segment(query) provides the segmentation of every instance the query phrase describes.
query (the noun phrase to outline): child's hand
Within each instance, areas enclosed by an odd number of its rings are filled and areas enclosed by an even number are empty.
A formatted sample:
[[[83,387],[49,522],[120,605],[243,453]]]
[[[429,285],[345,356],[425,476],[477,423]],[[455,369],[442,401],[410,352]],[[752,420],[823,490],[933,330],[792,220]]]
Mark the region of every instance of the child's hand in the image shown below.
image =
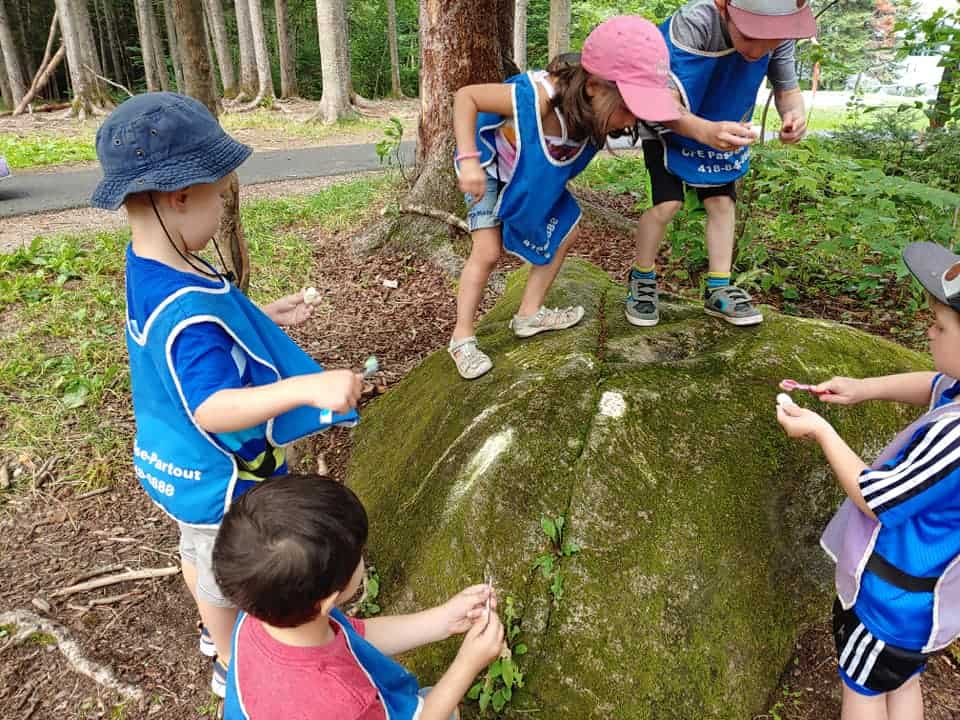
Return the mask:
[[[281,298],[263,308],[264,313],[279,326],[292,326],[304,322],[312,312],[312,307],[304,301],[304,291]]]
[[[461,634],[468,631],[472,625],[478,622],[483,623],[487,598],[490,597],[491,617],[496,606],[496,597],[493,588],[486,584],[478,584],[465,589],[453,597],[441,606],[442,613],[447,635]]]
[[[754,142],[756,136],[749,124],[730,121],[708,121],[706,128],[701,137],[697,139],[702,143],[721,151],[731,151],[749,145]]]
[[[457,656],[457,660],[463,662],[472,670],[472,674],[477,674],[489,665],[502,652],[504,641],[504,628],[499,617],[495,612],[491,611],[488,623],[482,622],[475,622],[467,632]]]
[[[832,425],[817,413],[792,403],[786,403],[777,405],[777,419],[789,437],[818,440],[822,433],[832,430]]]
[[[306,384],[305,393],[305,404],[321,409],[331,410],[335,413],[344,413],[356,407],[362,393],[362,376],[350,370],[340,369],[300,376],[302,382]]]
[[[814,389],[822,402],[845,405],[854,405],[868,399],[866,395],[863,380],[845,377],[834,377],[829,380],[816,385]]]
[[[484,197],[486,190],[487,175],[477,158],[470,158],[460,162],[460,171],[458,181],[459,187],[462,192],[472,195],[472,205],[476,205]]]
[[[805,114],[794,111],[787,111],[782,118],[781,129],[779,135],[781,142],[788,144],[796,143],[804,137],[807,127],[806,118]]]

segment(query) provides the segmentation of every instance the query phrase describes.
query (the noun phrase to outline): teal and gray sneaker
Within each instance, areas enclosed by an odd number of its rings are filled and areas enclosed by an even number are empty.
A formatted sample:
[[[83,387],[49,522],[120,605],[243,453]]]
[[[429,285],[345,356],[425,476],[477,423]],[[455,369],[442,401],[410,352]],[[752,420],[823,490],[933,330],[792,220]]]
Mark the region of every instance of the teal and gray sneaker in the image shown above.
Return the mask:
[[[648,327],[657,325],[659,321],[657,284],[655,279],[644,278],[636,271],[631,269],[628,280],[629,292],[625,304],[625,317],[630,324],[642,327]]]
[[[736,286],[728,285],[714,290],[705,295],[704,308],[706,313],[711,316],[718,317],[734,325],[741,326],[748,326],[762,323],[764,317],[753,305],[749,294]]]

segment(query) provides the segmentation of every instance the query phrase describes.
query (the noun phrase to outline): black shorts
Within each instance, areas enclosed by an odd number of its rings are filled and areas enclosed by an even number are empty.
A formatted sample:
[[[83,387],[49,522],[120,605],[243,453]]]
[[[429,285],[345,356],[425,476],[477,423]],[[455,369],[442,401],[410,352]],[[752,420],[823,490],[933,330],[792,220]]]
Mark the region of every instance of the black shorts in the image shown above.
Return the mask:
[[[649,175],[651,204],[656,205],[671,201],[684,202],[684,182],[678,177],[667,171],[664,164],[664,149],[660,140],[644,140],[642,146],[646,166]],[[735,183],[731,182],[721,186],[693,187],[701,202],[707,198],[721,196],[730,197],[735,203],[736,199]]]
[[[871,634],[860,621],[853,608],[844,611],[838,598],[833,606],[833,629],[840,675],[846,685],[859,694],[872,696],[893,691],[899,688],[915,675],[923,671],[930,655],[900,648],[886,644]]]

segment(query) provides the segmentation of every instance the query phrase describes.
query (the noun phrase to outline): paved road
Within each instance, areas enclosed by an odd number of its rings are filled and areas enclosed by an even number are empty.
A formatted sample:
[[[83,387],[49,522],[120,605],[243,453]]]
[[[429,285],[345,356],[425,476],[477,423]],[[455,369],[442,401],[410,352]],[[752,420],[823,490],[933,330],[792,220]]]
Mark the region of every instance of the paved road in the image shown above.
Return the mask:
[[[243,184],[252,184],[335,175],[381,169],[373,144],[357,144],[277,151],[255,152],[239,170],[240,179]],[[90,196],[101,177],[100,169],[36,172],[16,171],[13,177],[0,183],[0,217],[55,211],[88,206]],[[404,163],[412,163],[414,146],[412,142],[403,144]]]

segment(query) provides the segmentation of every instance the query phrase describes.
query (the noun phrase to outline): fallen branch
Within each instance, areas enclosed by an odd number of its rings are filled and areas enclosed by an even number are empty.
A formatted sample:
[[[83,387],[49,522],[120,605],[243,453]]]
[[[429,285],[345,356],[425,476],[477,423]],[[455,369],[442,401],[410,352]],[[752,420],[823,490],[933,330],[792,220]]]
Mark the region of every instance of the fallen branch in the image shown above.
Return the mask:
[[[105,487],[83,493],[74,497],[73,499],[78,501],[83,500],[103,494],[112,490],[112,487]]]
[[[49,597],[60,597],[124,582],[169,576],[180,573],[180,568],[175,566],[159,568],[131,571],[84,582],[54,591]]]
[[[75,576],[69,580],[69,585],[74,585],[92,578],[120,571],[126,568],[122,565],[116,564],[114,565],[104,566],[98,567]]]
[[[144,697],[143,692],[140,688],[119,681],[110,669],[86,659],[82,654],[80,647],[70,636],[66,628],[54,622],[24,610],[0,613],[0,624],[16,626],[16,632],[11,640],[16,644],[23,643],[36,633],[44,633],[55,638],[58,649],[68,662],[72,670],[91,679],[100,685],[114,691],[131,700],[142,701]]]
[[[398,208],[387,206],[381,211],[381,215],[386,216],[394,209],[398,209],[401,214],[417,214],[439,220],[459,229],[465,233],[469,234],[469,227],[464,220],[453,214],[439,209],[417,204],[409,204],[401,203]]]
[[[91,599],[84,606],[69,605],[70,608],[85,613],[96,606],[109,605],[127,599],[137,597],[142,597],[143,592],[139,590],[134,590],[128,592],[116,595],[100,598]]]
[[[55,10],[51,23],[43,58],[27,92],[21,101],[11,114],[15,116],[21,114],[38,92],[48,81],[52,72],[63,58],[65,51],[63,39],[55,57],[51,58],[52,47],[58,26],[58,11]]]
[[[129,97],[133,97],[134,95],[128,88],[97,73],[93,68],[86,64],[83,64],[84,69],[85,68],[93,75],[97,78],[107,83],[112,86],[122,90],[127,93]]]

